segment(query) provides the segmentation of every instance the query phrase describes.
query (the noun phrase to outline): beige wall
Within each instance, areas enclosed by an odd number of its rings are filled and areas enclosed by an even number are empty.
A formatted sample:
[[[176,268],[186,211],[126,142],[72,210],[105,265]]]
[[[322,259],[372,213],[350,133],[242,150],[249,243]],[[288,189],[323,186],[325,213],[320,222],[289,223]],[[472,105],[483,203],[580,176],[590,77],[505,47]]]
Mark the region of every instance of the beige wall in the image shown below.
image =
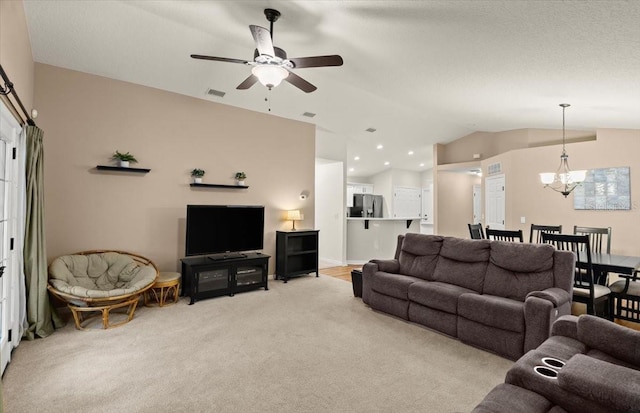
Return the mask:
[[[469,234],[467,224],[473,222],[473,185],[481,183],[480,177],[466,173],[443,171],[438,171],[436,175],[438,192],[436,202],[437,213],[435,214],[437,221],[437,234],[441,235],[468,238]]]
[[[33,108],[34,90],[34,65],[22,0],[0,0],[0,63],[14,86],[25,108],[29,111]]]
[[[538,173],[557,170],[560,160],[561,146],[548,146],[518,150],[487,160],[481,164],[486,175],[486,165],[501,160],[506,179],[506,229],[522,229],[527,240],[529,236],[530,224],[563,225],[563,232],[571,233],[574,225],[600,227],[612,226],[612,252],[624,255],[640,255],[640,243],[637,238],[640,231],[640,163],[637,156],[640,151],[640,130],[599,129],[597,133],[597,140],[566,145],[572,170],[630,166],[631,170],[631,187],[632,209],[625,211],[595,211],[573,210],[573,194],[565,199],[562,195],[542,186]],[[523,215],[526,219],[526,224],[520,224],[520,219]]]
[[[554,145],[561,142],[562,133],[557,130],[543,129],[518,129],[492,133],[488,132],[475,132],[443,146],[439,148],[437,165],[442,165],[456,163],[473,162],[473,154],[479,154],[481,159],[486,159],[513,150],[537,146]],[[566,142],[574,142],[592,140],[596,139],[592,131],[584,131],[566,130]]]
[[[35,74],[35,100],[40,113],[38,123],[45,133],[45,186],[47,253],[49,260],[62,254],[91,249],[121,249],[139,253],[152,259],[164,270],[177,270],[184,250],[186,204],[265,205],[265,253],[275,256],[275,230],[290,228],[290,223],[282,220],[283,210],[301,208],[305,217],[302,227],[314,228],[314,187],[315,129],[314,125],[232,107],[146,87],[37,63]],[[132,152],[140,162],[134,166],[152,169],[149,174],[107,173],[95,171],[95,165],[110,164],[110,156],[116,150]],[[206,170],[205,183],[232,184],[235,171],[247,172],[247,190],[190,188],[189,170],[198,167]],[[304,189],[311,194],[306,200],[300,200],[299,195]],[[275,257],[270,262],[270,273],[274,273]]]

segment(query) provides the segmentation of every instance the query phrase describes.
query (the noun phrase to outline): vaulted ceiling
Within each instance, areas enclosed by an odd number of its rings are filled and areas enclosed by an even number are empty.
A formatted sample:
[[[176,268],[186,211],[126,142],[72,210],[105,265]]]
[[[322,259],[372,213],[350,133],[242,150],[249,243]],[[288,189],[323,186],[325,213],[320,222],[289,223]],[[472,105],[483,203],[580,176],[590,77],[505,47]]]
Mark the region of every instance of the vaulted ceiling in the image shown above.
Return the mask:
[[[215,1],[23,0],[35,61],[157,88],[212,101],[317,124],[319,142],[346,141],[349,175],[367,176],[391,167],[419,171],[431,166],[432,144],[451,141],[477,130],[496,131],[523,128],[561,128],[560,102],[573,104],[567,111],[567,128],[592,130],[601,127],[640,129],[640,1],[310,1]],[[192,59],[191,53],[252,60],[255,46],[248,25],[270,26],[262,11],[269,6],[283,13],[274,26],[274,43],[293,57],[338,54],[345,60],[341,67],[293,69],[296,73],[319,88],[309,95],[285,82],[270,91],[258,83],[248,90],[235,89],[250,73],[250,66]],[[222,98],[205,94],[209,88],[226,93]],[[303,116],[304,111],[317,114],[312,118]]]

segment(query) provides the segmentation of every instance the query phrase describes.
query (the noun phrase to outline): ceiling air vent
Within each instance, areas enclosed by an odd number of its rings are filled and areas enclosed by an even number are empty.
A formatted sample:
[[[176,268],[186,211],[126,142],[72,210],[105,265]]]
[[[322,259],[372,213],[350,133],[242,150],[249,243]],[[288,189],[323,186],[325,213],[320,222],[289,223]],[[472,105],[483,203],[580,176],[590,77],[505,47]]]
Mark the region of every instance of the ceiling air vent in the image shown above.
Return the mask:
[[[364,131],[366,131],[372,133],[376,131],[376,129],[374,128],[370,128],[372,127],[368,128]]]
[[[312,118],[316,116],[316,114],[314,113],[308,112],[304,112],[302,116]]]
[[[220,98],[224,97],[226,93],[224,92],[212,89],[208,89],[206,92],[207,95],[212,96],[220,97]]]
[[[501,167],[501,163],[497,162],[499,163],[496,163],[488,165],[487,169],[488,175],[490,175],[497,174],[502,172]]]

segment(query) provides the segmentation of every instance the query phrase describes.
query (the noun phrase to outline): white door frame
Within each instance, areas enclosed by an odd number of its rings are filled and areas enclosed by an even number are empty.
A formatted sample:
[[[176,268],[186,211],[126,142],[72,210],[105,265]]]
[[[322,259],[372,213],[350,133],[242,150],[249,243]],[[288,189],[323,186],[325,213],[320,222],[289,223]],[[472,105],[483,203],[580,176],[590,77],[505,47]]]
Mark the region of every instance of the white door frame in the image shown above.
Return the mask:
[[[0,101],[0,233],[0,265],[5,267],[0,282],[0,375],[4,371],[11,358],[11,352],[19,343],[22,331],[20,329],[20,280],[22,256],[22,239],[16,235],[22,227],[24,219],[20,200],[24,195],[24,188],[19,188],[23,184],[20,179],[18,156],[17,149],[19,137],[22,130],[19,124],[4,103]]]
[[[503,174],[487,177],[485,180],[485,226],[494,229],[505,229],[505,202],[506,196],[505,187],[505,175]]]

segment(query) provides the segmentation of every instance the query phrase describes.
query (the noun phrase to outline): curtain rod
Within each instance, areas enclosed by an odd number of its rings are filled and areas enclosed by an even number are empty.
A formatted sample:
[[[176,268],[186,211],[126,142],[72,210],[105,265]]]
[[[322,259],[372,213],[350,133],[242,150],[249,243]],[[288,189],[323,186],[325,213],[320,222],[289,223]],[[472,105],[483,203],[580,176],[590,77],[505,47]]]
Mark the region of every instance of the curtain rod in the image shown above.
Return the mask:
[[[23,105],[15,89],[13,83],[9,79],[6,73],[2,67],[0,64],[0,75],[4,82],[4,87],[0,86],[0,95],[6,96],[11,92],[21,109],[25,116],[27,124],[32,126],[36,126],[35,121],[31,117]]]

